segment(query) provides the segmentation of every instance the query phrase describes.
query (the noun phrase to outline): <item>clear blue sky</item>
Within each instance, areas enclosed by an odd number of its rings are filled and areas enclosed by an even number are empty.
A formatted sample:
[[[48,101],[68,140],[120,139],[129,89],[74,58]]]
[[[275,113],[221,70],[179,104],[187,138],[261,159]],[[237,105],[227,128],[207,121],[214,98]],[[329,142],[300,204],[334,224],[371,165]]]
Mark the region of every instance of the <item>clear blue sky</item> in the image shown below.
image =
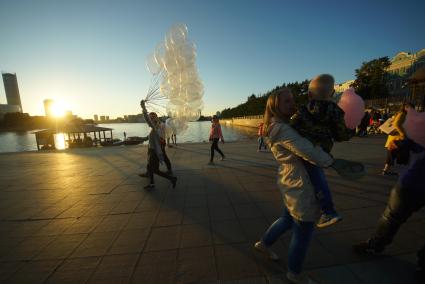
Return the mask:
[[[333,74],[338,82],[354,78],[354,71],[362,62],[382,56],[393,56],[400,51],[415,52],[425,47],[424,24],[425,1],[303,1],[248,1],[224,1],[183,0],[179,1],[55,0],[0,0],[0,70],[17,73],[24,111],[32,115],[44,114],[42,102],[46,97],[62,101],[75,113],[85,118],[92,118],[93,114],[117,116],[140,113],[139,101],[145,96],[151,77],[145,67],[145,58],[163,38],[169,27],[176,23],[185,23],[189,29],[189,36],[198,46],[198,68],[205,87],[205,115],[243,103],[249,95],[263,93],[285,82],[299,81],[324,72]],[[0,103],[5,103],[4,88],[0,87]]]

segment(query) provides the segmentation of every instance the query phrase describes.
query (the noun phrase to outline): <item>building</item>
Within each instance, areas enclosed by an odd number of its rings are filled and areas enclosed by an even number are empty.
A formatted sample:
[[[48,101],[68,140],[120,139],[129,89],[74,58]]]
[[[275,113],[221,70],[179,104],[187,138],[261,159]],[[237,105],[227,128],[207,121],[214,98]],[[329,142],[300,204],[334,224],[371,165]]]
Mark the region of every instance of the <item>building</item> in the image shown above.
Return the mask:
[[[105,121],[105,116],[100,116],[100,121]]]
[[[425,68],[425,49],[422,49],[416,53],[400,52],[397,54],[390,60],[391,64],[386,70],[386,83],[390,96],[399,97],[408,96],[413,92],[417,93],[417,91],[412,89],[408,87],[409,78],[416,72],[421,69]],[[354,80],[349,80],[339,84],[335,84],[335,90],[338,94],[338,92],[342,92],[350,87],[350,85],[354,83]]]
[[[409,91],[411,91],[407,87],[407,82],[410,76],[418,70],[425,67],[425,49],[422,49],[416,53],[400,52],[394,56],[391,60],[391,65],[387,69],[387,81],[387,85],[390,95],[397,96],[408,95]]]
[[[22,112],[22,106],[19,91],[17,80],[17,77],[15,73],[2,73],[3,80],[7,101],[7,105],[12,106],[19,106],[19,112]],[[12,108],[15,109],[17,108]]]
[[[6,113],[10,113],[21,112],[21,108],[20,107],[16,105],[0,104],[0,119],[4,119],[3,118]]]
[[[109,116],[105,116],[106,121],[109,121],[110,117],[109,119]]]
[[[96,123],[99,119],[99,118],[97,114],[95,114],[94,116],[94,120]]]
[[[43,101],[45,113],[45,116],[51,117],[55,114],[53,114],[53,110],[54,100],[50,99],[46,99]]]
[[[341,93],[345,91],[346,90],[351,87],[351,86],[354,82],[356,80],[349,80],[339,84],[335,84],[334,87],[336,93]]]

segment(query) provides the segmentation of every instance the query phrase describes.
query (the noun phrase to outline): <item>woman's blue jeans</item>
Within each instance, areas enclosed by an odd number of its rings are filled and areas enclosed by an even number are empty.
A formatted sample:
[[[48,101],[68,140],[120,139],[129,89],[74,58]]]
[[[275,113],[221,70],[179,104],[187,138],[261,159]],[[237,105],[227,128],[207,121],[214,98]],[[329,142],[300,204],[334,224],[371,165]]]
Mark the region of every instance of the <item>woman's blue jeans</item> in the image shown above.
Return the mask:
[[[261,239],[264,245],[268,247],[272,245],[278,238],[288,230],[292,228],[293,232],[289,246],[288,257],[288,270],[293,273],[297,274],[301,273],[304,261],[314,230],[315,226],[314,222],[304,222],[294,219],[289,213],[285,206],[282,216],[278,219],[270,226]]]

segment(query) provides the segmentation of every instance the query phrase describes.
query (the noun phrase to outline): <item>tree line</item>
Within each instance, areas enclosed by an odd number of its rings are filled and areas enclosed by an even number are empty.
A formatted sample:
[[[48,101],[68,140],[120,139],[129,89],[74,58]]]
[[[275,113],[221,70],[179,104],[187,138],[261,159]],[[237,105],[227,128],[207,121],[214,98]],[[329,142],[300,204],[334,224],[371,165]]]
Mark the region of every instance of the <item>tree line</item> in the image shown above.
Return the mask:
[[[387,86],[387,81],[390,79],[395,79],[386,70],[391,64],[391,63],[388,57],[383,57],[362,63],[361,67],[355,70],[356,79],[352,85],[355,89],[356,93],[360,95],[365,100],[379,98],[386,98],[389,94]],[[307,93],[309,81],[307,79],[301,82],[285,83],[263,94],[257,95],[253,94],[248,97],[246,102],[232,108],[226,108],[220,112],[220,116],[223,118],[239,117],[264,114],[267,98],[272,94],[283,88],[289,88],[295,96],[295,100],[298,105],[305,104],[308,100]]]

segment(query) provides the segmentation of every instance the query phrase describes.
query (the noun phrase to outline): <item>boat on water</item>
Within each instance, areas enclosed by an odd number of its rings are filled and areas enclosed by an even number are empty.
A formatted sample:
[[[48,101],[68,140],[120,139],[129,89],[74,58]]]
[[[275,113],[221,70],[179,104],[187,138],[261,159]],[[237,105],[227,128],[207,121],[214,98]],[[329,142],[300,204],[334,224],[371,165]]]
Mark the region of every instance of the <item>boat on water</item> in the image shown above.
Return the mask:
[[[115,139],[104,141],[100,143],[103,146],[112,146],[131,145],[136,145],[141,144],[149,139],[145,138],[147,137],[131,136],[133,137],[129,137],[123,141],[124,140],[119,139]]]
[[[146,137],[133,136],[129,137],[125,140],[123,142],[124,145],[137,145],[142,143],[148,140],[148,138]]]

